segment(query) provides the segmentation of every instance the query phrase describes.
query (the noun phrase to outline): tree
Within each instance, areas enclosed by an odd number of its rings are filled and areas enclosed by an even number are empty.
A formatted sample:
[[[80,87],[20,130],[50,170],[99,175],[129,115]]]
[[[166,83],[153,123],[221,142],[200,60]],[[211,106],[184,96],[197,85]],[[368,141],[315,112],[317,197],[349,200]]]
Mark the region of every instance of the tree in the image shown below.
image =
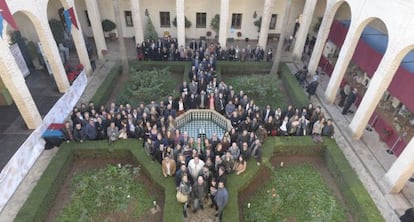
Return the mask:
[[[212,19],[210,23],[210,27],[216,32],[217,35],[219,33],[220,25],[220,15],[218,14],[216,14]]]
[[[254,25],[258,28],[258,32],[260,32],[261,25],[262,21],[262,16],[260,16],[259,19],[258,18],[255,22],[254,20]]]
[[[154,40],[158,39],[158,35],[153,24],[151,19],[149,15],[149,14],[146,13],[147,17],[147,23],[145,29],[144,38],[147,39],[154,39]]]

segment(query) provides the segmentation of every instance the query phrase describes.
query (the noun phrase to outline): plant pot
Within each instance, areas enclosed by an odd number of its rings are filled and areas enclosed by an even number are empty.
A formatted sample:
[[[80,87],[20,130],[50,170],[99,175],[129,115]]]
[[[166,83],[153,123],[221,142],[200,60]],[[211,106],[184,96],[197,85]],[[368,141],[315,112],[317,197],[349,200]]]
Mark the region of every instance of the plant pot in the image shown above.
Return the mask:
[[[109,39],[111,40],[115,40],[116,38],[116,33],[112,32],[108,34]]]

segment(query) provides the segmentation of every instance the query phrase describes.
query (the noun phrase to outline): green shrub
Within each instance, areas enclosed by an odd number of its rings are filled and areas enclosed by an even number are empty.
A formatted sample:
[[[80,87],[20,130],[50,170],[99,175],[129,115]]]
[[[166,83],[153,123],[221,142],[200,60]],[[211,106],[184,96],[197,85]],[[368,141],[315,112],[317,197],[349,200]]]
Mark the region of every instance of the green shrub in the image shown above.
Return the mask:
[[[250,200],[249,204],[243,203],[243,209],[245,221],[282,221],[289,218],[299,221],[346,221],[345,215],[344,211],[325,183],[320,173],[309,164],[293,166],[278,168],[272,172],[270,179],[263,188],[259,189],[256,195]]]
[[[92,219],[97,220],[105,220],[122,212],[126,212],[130,208],[134,209],[131,214],[122,219],[129,220],[139,218],[148,210],[152,207],[152,202],[154,198],[150,196],[143,185],[136,180],[140,173],[140,168],[128,164],[124,165],[119,164],[117,165],[108,165],[104,168],[94,169],[79,173],[73,176],[71,182],[71,188],[72,192],[70,204],[63,209],[56,218],[56,221],[67,221],[88,220]]]
[[[310,102],[302,87],[299,84],[297,80],[288,67],[285,63],[282,63],[280,67],[280,74],[283,81],[286,87],[285,87],[288,91],[288,95],[290,98],[294,106],[299,107],[308,106],[306,105]]]
[[[151,19],[149,15],[147,15],[147,22],[145,27],[144,38],[146,39],[150,39],[157,40],[158,38],[158,33],[156,31]]]
[[[110,32],[116,29],[116,24],[112,21],[108,19],[104,19],[102,22],[102,28],[104,32]]]
[[[96,104],[96,107],[99,107],[101,105],[105,105],[112,92],[115,83],[119,77],[120,76],[121,68],[119,64],[117,64],[113,66],[103,82],[97,90],[91,100],[92,101]]]

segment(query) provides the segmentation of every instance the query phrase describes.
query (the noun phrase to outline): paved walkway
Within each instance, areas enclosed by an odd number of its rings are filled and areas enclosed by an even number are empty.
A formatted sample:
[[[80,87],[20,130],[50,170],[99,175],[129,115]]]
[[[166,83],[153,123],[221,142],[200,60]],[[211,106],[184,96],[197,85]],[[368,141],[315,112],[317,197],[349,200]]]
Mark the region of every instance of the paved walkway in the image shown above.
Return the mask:
[[[414,197],[414,183],[408,183],[401,194],[386,194],[381,191],[381,180],[386,171],[390,167],[397,157],[386,154],[387,147],[380,141],[378,135],[374,132],[365,132],[361,140],[357,141],[353,140],[351,135],[347,128],[352,117],[352,113],[347,116],[343,116],[336,105],[328,104],[324,99],[323,92],[326,87],[328,81],[328,77],[322,75],[320,79],[320,86],[317,92],[317,97],[312,98],[312,103],[321,105],[328,116],[335,120],[335,125],[336,131],[335,138],[346,157],[356,171],[361,180],[382,213],[386,221],[399,221],[398,215],[402,214],[405,209],[413,205]],[[23,181],[9,202],[0,214],[0,221],[13,221],[16,215],[50,161],[58,149],[53,149],[44,151]],[[106,60],[97,64],[97,68],[94,73],[79,103],[89,101],[108,73],[110,68],[119,57],[119,51],[116,42],[108,43],[109,53]],[[282,60],[287,62],[293,73],[299,68],[303,66],[303,62],[292,62],[289,52],[282,55]],[[135,44],[130,40],[126,41],[128,52],[128,58],[135,58]]]

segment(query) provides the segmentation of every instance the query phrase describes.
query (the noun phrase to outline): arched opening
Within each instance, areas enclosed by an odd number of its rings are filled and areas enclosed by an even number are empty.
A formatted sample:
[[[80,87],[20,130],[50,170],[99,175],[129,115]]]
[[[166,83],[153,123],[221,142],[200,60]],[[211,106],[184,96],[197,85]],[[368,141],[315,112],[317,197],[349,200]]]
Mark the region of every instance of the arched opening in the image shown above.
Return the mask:
[[[66,16],[70,16],[67,10],[71,7],[65,3],[67,2],[60,0],[49,0],[47,7],[47,16],[49,24],[51,30],[57,45],[62,62],[64,64],[66,73],[70,76],[70,74],[76,72],[78,68],[81,63],[78,54],[73,37],[72,36],[71,29],[76,29],[75,25],[71,22],[67,22],[69,17],[65,17],[65,12],[68,13]],[[91,57],[92,53],[92,45],[87,41],[85,41],[86,47]],[[74,80],[69,79],[70,82]],[[76,24],[78,24],[76,20]]]
[[[408,92],[412,87],[414,83],[414,50],[412,46],[407,51],[409,52],[401,52],[401,57],[403,57],[398,67],[390,84],[384,93],[373,114],[370,119],[369,126],[370,127],[377,132],[380,138],[388,148],[388,152],[397,156],[399,156],[414,135],[414,103],[412,99],[412,94]],[[382,152],[379,149],[378,152]]]
[[[18,11],[12,15],[19,27],[19,31],[12,30],[10,26],[7,26],[7,36],[5,36],[9,41],[13,54],[19,58],[15,60],[25,77],[26,85],[41,116],[46,115],[51,108],[62,95],[58,90],[53,76],[48,73],[46,66],[44,57],[39,49],[39,41],[38,28],[36,27],[39,23],[34,15],[26,11]],[[0,159],[0,169],[4,167],[9,160],[28,137],[32,131],[28,129],[19,110],[7,90],[7,86],[0,82],[2,97],[0,107],[0,144],[2,144]]]

